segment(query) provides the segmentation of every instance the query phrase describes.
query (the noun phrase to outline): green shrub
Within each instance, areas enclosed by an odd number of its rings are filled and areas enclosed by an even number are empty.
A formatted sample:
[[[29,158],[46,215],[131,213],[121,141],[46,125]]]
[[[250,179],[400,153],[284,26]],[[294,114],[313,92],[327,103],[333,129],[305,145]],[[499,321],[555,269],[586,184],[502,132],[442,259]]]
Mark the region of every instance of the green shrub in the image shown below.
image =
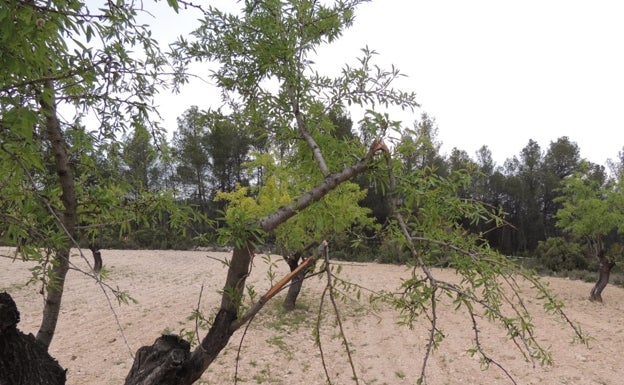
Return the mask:
[[[377,256],[378,243],[377,238],[373,237],[370,239],[364,239],[356,237],[354,234],[346,232],[334,234],[330,242],[330,248],[331,258],[337,260],[356,262],[371,262],[376,260]]]
[[[569,270],[587,270],[589,267],[589,261],[583,253],[579,244],[566,241],[564,238],[558,237],[549,238],[545,241],[540,241],[536,250],[537,257],[543,267],[554,272],[559,272]]]
[[[376,261],[380,263],[403,264],[409,261],[411,257],[409,252],[404,245],[400,242],[396,240],[390,239],[384,239],[379,247],[378,251],[378,255]]]
[[[566,277],[573,280],[579,280],[590,283],[595,283],[597,279],[597,275],[595,271],[581,270],[576,269],[574,270],[570,270],[563,273],[562,276]]]

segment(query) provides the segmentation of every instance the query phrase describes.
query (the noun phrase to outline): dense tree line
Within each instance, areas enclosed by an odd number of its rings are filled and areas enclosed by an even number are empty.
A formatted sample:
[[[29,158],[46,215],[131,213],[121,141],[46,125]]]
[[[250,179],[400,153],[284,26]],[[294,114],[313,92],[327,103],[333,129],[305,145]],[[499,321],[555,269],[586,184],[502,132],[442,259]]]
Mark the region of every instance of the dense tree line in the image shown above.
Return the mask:
[[[460,219],[466,229],[481,234],[491,247],[506,255],[532,258],[531,265],[548,272],[579,270],[601,271],[607,274],[595,299],[601,300],[600,293],[608,281],[608,274],[622,254],[622,243],[617,224],[622,215],[618,204],[607,202],[606,193],[612,191],[618,197],[622,173],[622,152],[619,158],[608,162],[609,169],[581,158],[579,145],[565,136],[552,141],[544,151],[536,141],[530,140],[517,156],[509,157],[502,166],[495,164],[488,146],[481,147],[473,157],[456,147],[449,155],[441,154],[437,125],[433,118],[424,113],[394,142],[404,173],[416,171],[432,177],[450,178],[459,173],[467,176],[467,183],[459,184],[455,194],[462,199],[481,202],[499,213],[500,221],[472,221],[468,218]],[[194,105],[180,118],[169,149],[170,157],[154,165],[148,182],[147,169],[141,161],[136,163],[139,169],[125,162],[127,175],[142,175],[145,185],[175,186],[179,205],[191,205],[213,220],[210,227],[203,221],[190,226],[190,234],[203,234],[164,246],[188,247],[218,243],[217,230],[223,220],[224,201],[215,198],[219,192],[231,192],[246,186],[250,194],[265,182],[263,164],[251,160],[262,158],[262,154],[271,152],[296,167],[297,156],[290,158],[282,143],[267,135],[257,135],[260,130],[236,122],[236,113],[228,116],[212,111],[201,111]],[[410,259],[408,251],[384,235],[383,229],[391,218],[391,198],[384,187],[364,176],[354,179],[365,194],[359,200],[359,206],[367,210],[369,220],[348,228],[340,234],[333,234],[334,256],[346,259],[402,263]],[[579,191],[568,186],[577,178],[591,184],[601,203],[610,205],[616,218],[601,227],[591,223],[581,231],[573,229],[570,220],[564,220],[566,206]],[[340,140],[362,142],[367,139],[365,126],[355,127],[347,112],[327,114],[328,130],[325,134]],[[296,246],[278,238],[269,242],[268,247],[279,253],[289,255],[315,239],[300,240]],[[162,240],[167,238],[157,227],[135,233],[153,232],[152,236],[143,240],[135,239],[133,244],[143,247],[163,247]],[[444,254],[429,247],[425,252],[435,264],[447,265],[448,258],[439,256]],[[152,159],[158,151],[147,144],[138,160]],[[411,205],[414,214],[424,211],[424,203],[416,202]],[[132,148],[137,140],[137,134],[128,141],[126,148]],[[579,222],[591,214],[590,210],[575,219]],[[607,222],[605,215],[596,222]]]
[[[566,137],[559,137],[543,150],[536,141],[530,140],[520,153],[507,159],[502,166],[493,162],[491,150],[485,145],[473,156],[460,149],[454,148],[450,154],[441,154],[436,121],[425,113],[394,144],[402,149],[402,164],[405,169],[413,170],[418,169],[445,178],[454,172],[463,171],[469,174],[471,182],[456,192],[463,198],[479,201],[500,210],[504,223],[465,224],[472,229],[482,233],[492,247],[507,255],[522,256],[534,256],[539,244],[551,238],[560,238],[566,234],[558,224],[557,212],[562,208],[562,182],[576,174],[582,173],[603,187],[618,180],[622,167],[621,159],[611,160],[608,165],[611,173],[602,165],[595,164],[581,158],[579,145]],[[274,151],[283,158],[287,156],[268,135],[258,135],[259,130],[236,122],[236,114],[226,115],[192,106],[178,120],[178,125],[168,149],[157,148],[149,142],[147,133],[139,131],[127,137],[120,174],[137,189],[156,189],[160,186],[174,186],[178,204],[195,207],[218,223],[222,203],[214,199],[218,191],[231,192],[238,186],[257,186],[262,183],[263,167],[249,161],[265,152]],[[365,178],[359,178],[358,183],[367,193],[360,203],[369,210],[377,225],[383,226],[390,216],[390,204],[382,186],[376,185]],[[326,134],[345,140],[365,140],[365,131],[360,127],[355,127],[347,113],[340,114],[332,113],[328,117],[334,128]],[[370,239],[365,244],[372,251],[356,250],[357,256],[345,251],[344,258],[380,258],[385,261],[401,262],[400,256],[379,256],[379,247],[382,241],[375,237],[374,226],[363,230],[362,236]],[[200,240],[187,239],[187,246],[216,242],[216,238],[205,237]],[[136,246],[155,248],[164,246],[161,242],[152,243],[141,241]],[[191,229],[191,233],[206,234],[205,224],[197,224],[205,227]],[[587,263],[579,259],[575,267],[587,267]],[[345,246],[355,239],[344,236]],[[160,235],[150,238],[154,240],[162,239]],[[178,242],[177,247],[186,246]],[[261,122],[270,126],[271,122]]]

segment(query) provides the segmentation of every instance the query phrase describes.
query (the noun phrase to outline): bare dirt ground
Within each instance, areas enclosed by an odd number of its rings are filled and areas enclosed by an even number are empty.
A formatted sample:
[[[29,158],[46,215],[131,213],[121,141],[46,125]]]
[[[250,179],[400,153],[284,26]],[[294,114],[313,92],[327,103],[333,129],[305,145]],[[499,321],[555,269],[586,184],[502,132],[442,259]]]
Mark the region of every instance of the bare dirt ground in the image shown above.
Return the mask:
[[[226,268],[219,261],[230,254],[201,251],[153,251],[103,250],[104,267],[110,272],[108,283],[127,292],[138,302],[120,306],[109,293],[110,303],[98,283],[76,269],[69,272],[58,328],[49,352],[68,370],[68,385],[103,385],[122,384],[132,364],[132,354],[141,346],[151,344],[162,332],[194,331],[196,322],[188,318],[197,306],[203,286],[200,308],[208,317],[219,305],[219,292],[225,279]],[[559,320],[543,312],[537,300],[526,301],[534,315],[537,337],[553,354],[554,366],[533,368],[506,338],[504,331],[482,319],[481,335],[488,352],[514,376],[518,384],[622,384],[624,376],[621,356],[624,346],[624,289],[610,285],[604,292],[604,305],[586,300],[592,284],[562,279],[547,279],[551,287],[565,302],[567,314],[592,338],[588,347],[574,342],[572,330]],[[305,281],[299,308],[285,315],[280,307],[281,294],[256,317],[241,343],[242,329],[236,332],[228,346],[199,382],[205,384],[234,384],[238,349],[240,344],[238,384],[326,384],[325,375],[313,334],[320,298],[325,282],[315,278]],[[397,326],[397,314],[387,307],[371,313],[353,303],[341,304],[344,326],[361,384],[415,384],[420,373],[428,332],[426,320],[412,329]],[[474,346],[472,325],[464,312],[441,307],[439,316],[442,330],[446,337],[431,358],[427,371],[428,385],[513,383],[496,367],[483,371],[478,360],[466,352]],[[43,300],[39,292],[41,284],[25,285],[31,275],[28,269],[32,264],[0,258],[0,291],[8,291],[16,301],[22,320],[19,326],[22,331],[35,333],[40,323]],[[400,278],[409,275],[404,266],[342,263],[342,275],[370,289],[396,289],[400,284]],[[322,330],[322,345],[332,384],[353,384],[351,372],[333,317],[327,312]],[[259,294],[265,292],[270,286],[267,276],[267,264],[259,254],[255,261],[251,282]],[[287,272],[287,267],[277,255],[273,257],[277,279]],[[453,280],[453,271],[435,270],[440,278]],[[88,265],[79,257],[73,257],[72,262],[77,268],[86,269]],[[0,255],[10,254],[11,250],[0,247]]]

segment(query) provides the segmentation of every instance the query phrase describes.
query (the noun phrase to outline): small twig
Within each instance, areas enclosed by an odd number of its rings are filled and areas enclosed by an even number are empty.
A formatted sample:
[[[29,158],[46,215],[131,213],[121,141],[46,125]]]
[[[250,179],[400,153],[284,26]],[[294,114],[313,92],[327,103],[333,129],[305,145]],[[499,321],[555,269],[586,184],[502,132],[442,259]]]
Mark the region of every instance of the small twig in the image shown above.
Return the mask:
[[[122,326],[117,314],[112,305],[112,301],[111,301],[107,291],[105,290],[104,286],[100,284],[99,286],[107,300],[107,303],[115,320],[118,330],[121,335],[125,345],[128,349],[131,358],[134,360],[135,356],[133,351],[129,344]]]
[[[226,260],[217,258],[218,257],[209,256],[211,255],[206,255],[206,259],[207,258],[214,260],[223,264],[227,264]]]
[[[107,301],[108,306],[112,313],[118,330],[123,340],[125,345],[128,349],[130,355],[133,360],[134,358],[134,352],[130,346],[116,311],[113,306],[110,298],[106,289],[110,290],[117,298],[118,296],[119,290],[114,288],[105,282],[97,275],[92,273],[93,270],[89,264],[91,272],[88,272],[81,269],[74,264],[70,261],[70,269],[81,273],[85,275],[90,278],[94,279],[103,293]],[[87,259],[86,258],[83,254],[83,259]],[[81,254],[82,255],[81,249],[79,249]]]
[[[503,275],[503,278],[511,289],[518,302],[518,306],[506,295],[504,291],[501,291],[501,296],[513,310],[519,318],[521,322],[524,322],[528,316],[528,310],[525,305],[524,302],[519,294],[520,289],[514,278]],[[510,329],[513,326],[508,324],[507,327],[511,337],[518,350],[522,353],[526,361],[532,363],[533,368],[536,367],[534,358],[531,352],[530,348],[526,339],[521,336],[519,337],[524,345],[524,350],[519,344],[516,337],[516,333]],[[533,334],[529,328],[527,331],[531,339],[533,339]],[[519,305],[521,309],[517,309]]]
[[[238,382],[239,377],[238,376],[240,357],[242,349],[242,346],[248,330],[255,317],[257,313],[253,315],[252,315],[250,319],[248,321],[243,331],[239,344],[237,351],[235,368],[234,381],[234,385],[236,385]]]
[[[326,240],[324,244],[325,248],[324,252],[325,260],[325,269],[327,276],[327,283],[326,288],[328,289],[329,297],[333,307],[340,333],[347,356],[352,372],[354,382],[359,385],[359,381],[353,360],[352,354],[343,326],[341,317],[340,312],[335,300],[334,290],[332,278],[333,276],[330,269],[329,255]]]
[[[202,283],[200,290],[200,291],[197,304],[195,311],[195,338],[197,338],[199,344],[200,340],[201,341],[199,337],[199,322],[200,306],[204,288],[204,284]],[[192,341],[188,341],[191,343],[192,345]]]
[[[370,265],[368,264],[359,263],[351,262],[337,262],[335,261],[331,264],[340,266],[359,267],[370,267]]]
[[[426,371],[428,360],[435,345],[435,337],[437,329],[437,310],[436,306],[437,302],[435,295],[436,288],[434,287],[431,297],[431,320],[430,318],[431,328],[429,338],[424,358],[423,359],[421,373],[419,380],[419,383],[426,385]]]
[[[548,303],[554,304],[557,302],[550,290],[542,284],[539,280],[533,277],[526,274],[522,276],[529,281],[533,286],[537,290],[542,294]],[[574,332],[579,339],[579,341],[586,345],[588,344],[588,337],[583,334],[579,327],[575,326],[571,319],[567,315],[560,306],[556,306],[555,311],[574,331]]]
[[[389,186],[388,186],[391,196],[390,203],[393,214],[397,221],[405,239],[407,241],[410,252],[412,256],[433,286],[436,286],[436,280],[433,276],[428,266],[424,262],[422,258],[414,246],[413,241],[414,240],[404,219],[397,207],[398,205],[396,194],[396,177],[392,171],[392,160],[391,155],[384,143],[383,147],[386,163],[389,173]]]
[[[326,379],[328,385],[332,385],[331,379],[325,358],[324,351],[322,347],[320,326],[322,318],[322,312],[324,304],[325,297],[328,291],[328,286],[325,286],[319,304],[319,308],[317,316],[317,321],[315,326],[316,342],[318,344],[322,366],[324,370]]]
[[[479,331],[477,322],[473,311],[469,309],[469,314],[472,321],[475,339],[476,348],[486,366],[492,364],[498,367],[509,379],[514,385],[518,385],[514,378],[509,371],[496,361],[487,355],[484,351],[481,344],[479,337]]]
[[[206,15],[208,14],[208,11],[204,9],[201,5],[196,4],[190,1],[178,0],[178,3],[183,5],[186,8],[184,9],[190,8],[194,8],[200,11]]]

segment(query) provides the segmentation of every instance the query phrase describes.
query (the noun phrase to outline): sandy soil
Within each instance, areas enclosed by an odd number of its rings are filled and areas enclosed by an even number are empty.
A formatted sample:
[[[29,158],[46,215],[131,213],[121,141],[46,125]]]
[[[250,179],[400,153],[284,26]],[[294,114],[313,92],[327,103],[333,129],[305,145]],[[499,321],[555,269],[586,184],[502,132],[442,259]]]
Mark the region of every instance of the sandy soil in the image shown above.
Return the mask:
[[[219,303],[218,291],[224,282],[226,270],[220,261],[229,254],[203,251],[121,251],[103,250],[104,266],[110,271],[109,284],[128,292],[137,302],[120,306],[109,293],[110,303],[98,283],[75,269],[69,272],[57,332],[49,350],[68,371],[68,384],[95,385],[123,384],[125,376],[132,364],[132,354],[141,346],[150,344],[164,331],[176,332],[194,330],[196,323],[188,318],[197,306],[203,285],[200,310],[210,316]],[[484,320],[480,330],[489,354],[513,374],[518,384],[622,384],[624,376],[621,354],[624,348],[624,289],[609,285],[604,294],[605,304],[596,304],[586,300],[592,284],[562,279],[548,279],[552,288],[565,302],[568,315],[592,337],[589,347],[573,342],[573,332],[562,322],[543,312],[536,301],[527,301],[534,314],[538,340],[553,353],[554,366],[533,368],[506,338],[503,331]],[[254,320],[241,343],[242,329],[235,333],[229,345],[198,383],[209,384],[233,384],[239,343],[241,347],[238,372],[238,384],[326,384],[318,347],[314,343],[313,331],[324,281],[315,278],[306,281],[299,308],[286,316],[280,309],[281,294]],[[420,372],[428,332],[426,320],[412,329],[397,326],[397,314],[386,307],[371,314],[353,303],[342,304],[343,321],[361,384],[415,384]],[[473,345],[473,331],[465,313],[442,307],[439,315],[442,329],[446,337],[430,360],[427,371],[429,384],[498,384],[511,383],[500,369],[493,367],[483,372],[477,359],[466,353]],[[0,291],[7,291],[14,297],[22,316],[21,331],[35,333],[41,320],[42,299],[39,284],[25,285],[30,276],[27,263],[0,258]],[[407,271],[401,266],[344,263],[342,274],[355,282],[375,290],[396,288]],[[332,318],[327,314],[321,341],[333,384],[349,384],[354,382]],[[267,263],[257,255],[251,281],[258,293],[268,290]],[[277,278],[286,273],[288,267],[275,255]],[[77,268],[85,269],[87,264],[77,256],[71,260]],[[453,279],[452,271],[435,270],[440,278]],[[0,255],[7,255],[9,250],[0,248]]]

